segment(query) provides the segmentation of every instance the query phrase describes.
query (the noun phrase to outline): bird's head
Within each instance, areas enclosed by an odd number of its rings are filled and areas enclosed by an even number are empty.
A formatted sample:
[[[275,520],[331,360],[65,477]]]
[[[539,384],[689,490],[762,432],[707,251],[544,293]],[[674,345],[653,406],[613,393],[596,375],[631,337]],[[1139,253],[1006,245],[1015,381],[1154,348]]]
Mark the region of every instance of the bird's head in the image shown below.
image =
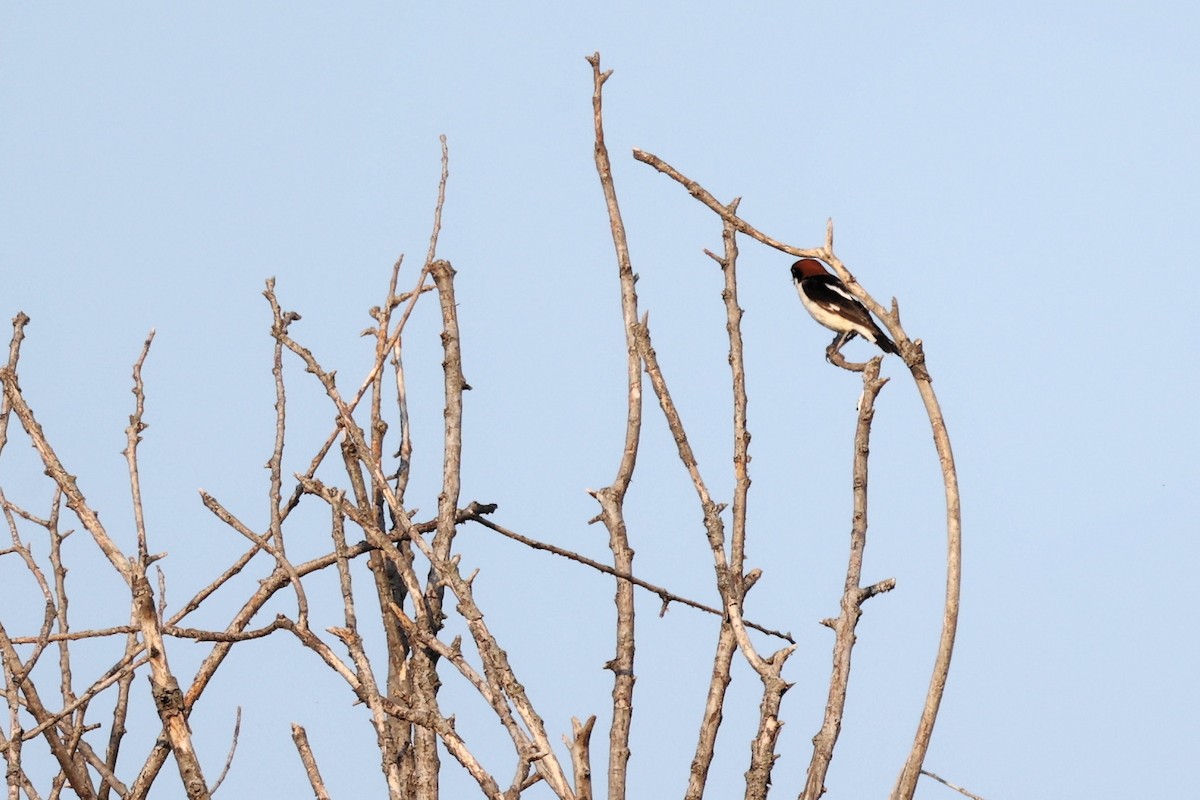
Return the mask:
[[[812,277],[820,275],[829,274],[824,264],[816,259],[807,258],[799,260],[792,265],[791,272],[794,280],[799,281],[805,278]]]

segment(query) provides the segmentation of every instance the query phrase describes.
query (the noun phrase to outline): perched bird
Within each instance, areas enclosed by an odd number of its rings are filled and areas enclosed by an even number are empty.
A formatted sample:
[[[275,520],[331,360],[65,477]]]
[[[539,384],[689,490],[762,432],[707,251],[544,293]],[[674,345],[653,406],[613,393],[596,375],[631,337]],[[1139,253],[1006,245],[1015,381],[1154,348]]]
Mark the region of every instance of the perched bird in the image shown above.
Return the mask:
[[[790,269],[800,298],[807,311],[818,323],[838,333],[838,337],[830,347],[835,351],[857,334],[880,347],[886,353],[899,354],[899,350],[878,325],[861,302],[852,296],[839,278],[828,272],[823,262],[809,258],[797,261]]]

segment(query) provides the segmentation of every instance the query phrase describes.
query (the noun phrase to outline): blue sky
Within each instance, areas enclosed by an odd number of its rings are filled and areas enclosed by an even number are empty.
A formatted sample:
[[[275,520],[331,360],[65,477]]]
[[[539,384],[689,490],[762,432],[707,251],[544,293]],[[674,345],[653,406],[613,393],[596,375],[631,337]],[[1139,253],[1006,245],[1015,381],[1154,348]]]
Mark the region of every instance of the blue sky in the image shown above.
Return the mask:
[[[678,186],[629,157],[633,146],[661,155],[778,239],[815,247],[832,216],[840,256],[878,299],[899,298],[908,334],[923,339],[956,450],[963,493],[965,575],[959,645],[927,767],[987,798],[1168,796],[1194,783],[1197,643],[1191,568],[1200,556],[1194,342],[1200,187],[1200,11],[1185,3],[1005,4],[675,4],[559,4],[283,4],[5,6],[0,23],[0,313],[31,315],[21,383],[60,454],[122,544],[133,548],[123,448],[131,364],[151,327],[143,474],[152,549],[167,551],[168,602],[183,602],[243,546],[199,505],[199,487],[261,527],[274,422],[265,279],[275,275],[282,304],[304,315],[292,332],[355,386],[371,358],[362,331],[400,252],[410,281],[427,245],[439,165],[438,134],[448,135],[452,167],[440,254],[455,264],[467,381],[464,498],[500,503],[499,523],[599,557],[607,550],[586,490],[612,481],[624,431],[623,351],[615,262],[592,156],[588,54],[599,49],[607,69],[606,128],[643,308],[705,476],[718,500],[731,498],[729,394],[719,272],[701,250],[720,248],[720,223]],[[832,635],[816,622],[835,613],[846,560],[856,379],[823,363],[828,336],[805,315],[790,284],[788,257],[743,239],[740,266],[753,442],[749,564],[765,570],[747,614],[797,635],[774,787],[785,797],[798,793],[824,700]],[[929,433],[911,379],[889,358],[872,441],[871,529],[864,581],[896,577],[897,591],[869,602],[861,627],[843,736],[827,783],[831,797],[881,797],[890,787],[911,741],[934,655],[944,574],[941,489]],[[383,794],[365,711],[291,639],[250,644],[225,667],[191,721],[206,769],[220,771],[236,706],[245,709],[241,743],[224,794],[307,793],[287,723],[304,723],[335,797]],[[471,528],[461,538],[489,619],[555,735],[609,704],[611,582]],[[716,629],[713,620],[642,597],[631,797],[678,796],[684,787]],[[716,598],[698,507],[653,401],[628,508],[639,574],[704,601]],[[436,508],[440,377],[435,305],[419,306],[407,344],[418,439],[412,499],[428,515]],[[739,793],[757,706],[754,675],[738,668],[710,796]],[[128,613],[81,533],[73,539],[76,626],[120,624]],[[310,375],[291,364],[288,470],[302,470],[333,419]],[[15,431],[0,462],[0,484],[10,499],[43,511],[49,488]],[[478,702],[447,680],[447,703],[505,781],[511,767]],[[20,608],[16,563],[0,558],[2,607]],[[291,535],[319,550],[327,516],[314,510]],[[203,650],[182,642],[171,656],[186,677]],[[203,621],[220,626],[230,607],[217,604]],[[184,796],[166,775],[155,797]],[[918,797],[954,796],[929,782]]]

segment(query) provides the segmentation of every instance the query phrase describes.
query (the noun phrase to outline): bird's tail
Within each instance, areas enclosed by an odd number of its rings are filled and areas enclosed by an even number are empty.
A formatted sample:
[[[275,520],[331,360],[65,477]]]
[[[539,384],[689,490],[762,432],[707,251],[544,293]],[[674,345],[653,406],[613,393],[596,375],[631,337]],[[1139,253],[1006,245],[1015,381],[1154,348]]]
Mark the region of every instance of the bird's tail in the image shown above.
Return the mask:
[[[875,343],[886,353],[900,355],[900,351],[894,342],[880,329],[876,325],[875,334],[876,338]]]

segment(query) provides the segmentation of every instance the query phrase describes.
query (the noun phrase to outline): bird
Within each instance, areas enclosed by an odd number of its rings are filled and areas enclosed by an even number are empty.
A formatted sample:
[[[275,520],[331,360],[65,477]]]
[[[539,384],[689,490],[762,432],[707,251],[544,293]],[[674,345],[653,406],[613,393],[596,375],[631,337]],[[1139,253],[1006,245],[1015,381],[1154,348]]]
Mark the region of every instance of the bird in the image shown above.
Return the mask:
[[[841,280],[829,272],[823,263],[815,259],[807,258],[795,262],[790,269],[801,301],[808,312],[819,324],[840,334],[830,346],[835,351],[857,334],[878,346],[886,353],[899,354],[899,350],[878,325],[864,305],[851,295]]]

